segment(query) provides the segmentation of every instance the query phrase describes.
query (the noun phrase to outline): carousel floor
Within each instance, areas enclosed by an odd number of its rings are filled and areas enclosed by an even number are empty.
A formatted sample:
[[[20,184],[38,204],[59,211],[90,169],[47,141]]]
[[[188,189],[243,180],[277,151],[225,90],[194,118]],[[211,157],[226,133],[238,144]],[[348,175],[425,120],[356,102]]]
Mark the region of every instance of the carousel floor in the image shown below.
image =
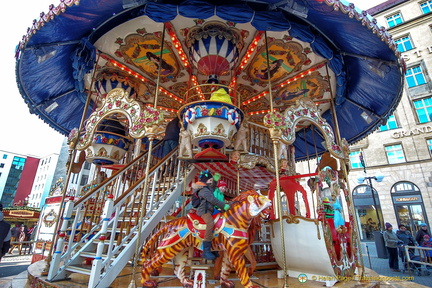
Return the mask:
[[[82,275],[72,274],[68,281],[59,281],[51,283],[44,281],[45,277],[41,276],[45,263],[44,261],[39,261],[29,266],[28,271],[28,279],[25,285],[19,285],[19,287],[36,287],[76,288],[87,287],[88,283],[88,276]],[[359,281],[353,280],[337,282],[333,287],[339,288],[356,287],[366,287],[370,288],[374,287],[399,288],[421,288],[428,287],[407,281],[390,282],[384,281],[379,281],[379,275],[373,271],[366,268],[364,276],[368,281]],[[277,270],[266,270],[264,271],[256,271],[252,277],[252,281],[257,285],[264,288],[280,288],[284,287],[284,279],[277,278]],[[130,286],[132,278],[132,267],[125,267],[109,288],[137,287],[141,287],[140,280],[141,275],[138,268],[135,279],[135,286]],[[158,287],[163,287],[178,288],[182,287],[180,283],[174,276],[171,268],[164,267],[160,277],[152,277],[160,282]],[[288,277],[287,280],[288,287],[300,288],[311,287],[326,287],[324,282],[308,280],[304,283],[300,283],[298,278]],[[213,279],[212,271],[209,271],[207,288],[213,288],[220,287],[219,283]],[[231,274],[230,280],[233,280],[236,288],[244,287],[240,284],[236,274]],[[13,285],[11,287],[18,287]]]

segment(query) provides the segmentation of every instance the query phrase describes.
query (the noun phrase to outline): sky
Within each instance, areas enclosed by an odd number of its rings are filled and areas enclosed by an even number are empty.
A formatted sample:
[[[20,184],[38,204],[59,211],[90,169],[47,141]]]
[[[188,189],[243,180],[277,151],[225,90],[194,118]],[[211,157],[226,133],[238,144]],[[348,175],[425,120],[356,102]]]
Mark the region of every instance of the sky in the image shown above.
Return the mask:
[[[0,110],[0,133],[1,137],[0,146],[0,150],[7,151],[13,153],[33,156],[44,157],[54,153],[59,153],[64,136],[54,130],[35,115],[30,114],[29,110],[18,90],[16,82],[15,71],[15,60],[14,55],[16,46],[26,33],[28,27],[32,25],[33,20],[39,17],[41,11],[47,12],[50,4],[59,4],[60,0],[21,0],[17,2],[13,1],[7,1],[2,3],[4,13],[0,19],[0,26],[2,30],[2,45],[0,45],[0,50],[2,57],[1,64],[1,72],[2,88]]]
[[[20,94],[17,87],[15,73],[15,60],[14,55],[16,46],[31,25],[33,20],[39,17],[40,12],[47,12],[50,4],[58,5],[60,0],[20,0],[19,2],[7,1],[3,3],[3,11],[7,11],[0,19],[0,27],[2,27],[2,45],[0,45],[0,51],[3,56],[1,77],[2,81],[2,102],[0,106],[0,133],[1,137],[0,146],[0,150],[26,155],[44,157],[53,153],[59,153],[64,137],[64,136],[57,132],[37,116],[30,113],[28,108]],[[379,4],[384,1],[377,0],[373,1],[369,0],[350,0],[359,8],[364,10]]]

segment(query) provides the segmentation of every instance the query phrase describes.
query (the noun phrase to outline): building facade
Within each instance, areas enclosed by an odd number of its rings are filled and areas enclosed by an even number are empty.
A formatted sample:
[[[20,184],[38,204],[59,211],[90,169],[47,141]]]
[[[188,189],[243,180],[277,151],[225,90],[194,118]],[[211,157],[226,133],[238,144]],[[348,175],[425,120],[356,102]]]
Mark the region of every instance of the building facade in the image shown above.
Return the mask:
[[[385,222],[390,222],[396,229],[399,224],[405,224],[414,234],[418,230],[420,223],[425,223],[430,227],[432,211],[432,84],[431,80],[432,72],[432,1],[416,1],[410,0],[400,1],[390,0],[372,8],[367,11],[384,27],[391,33],[406,63],[405,87],[400,103],[394,114],[376,131],[365,139],[351,146],[350,163],[351,167],[349,179],[358,221],[361,228],[361,239],[366,240],[372,240],[372,230],[383,229]],[[363,157],[364,169],[360,155]]]
[[[6,151],[0,151],[0,201],[4,207],[11,207],[15,205],[23,206],[25,203],[22,201],[29,195],[38,163],[39,159],[37,158],[14,153]],[[18,195],[17,201],[13,201],[17,195]]]
[[[34,180],[32,189],[30,194],[28,197],[28,206],[41,209],[44,203],[45,199],[49,194],[50,189],[53,182],[54,174],[56,170],[59,155],[58,153],[54,153],[40,159],[39,165]]]

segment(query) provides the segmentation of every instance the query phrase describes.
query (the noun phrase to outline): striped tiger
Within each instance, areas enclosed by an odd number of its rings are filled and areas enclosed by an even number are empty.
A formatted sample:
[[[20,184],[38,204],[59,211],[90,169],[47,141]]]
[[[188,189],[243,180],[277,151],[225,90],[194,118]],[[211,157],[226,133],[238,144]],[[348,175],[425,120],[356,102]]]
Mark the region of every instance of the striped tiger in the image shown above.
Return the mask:
[[[259,215],[262,211],[271,206],[271,201],[266,197],[253,190],[249,190],[234,198],[229,209],[225,212],[218,215],[215,223],[214,236],[212,244],[213,250],[225,250],[222,266],[220,280],[221,287],[234,287],[234,283],[228,279],[231,269],[231,264],[236,271],[242,285],[248,288],[260,288],[251,282],[245,263],[245,254],[249,246],[248,229],[253,219]],[[142,281],[143,287],[157,287],[157,282],[153,280],[149,280],[151,271],[163,265],[175,257],[176,266],[174,272],[184,287],[193,287],[193,281],[185,276],[184,269],[187,259],[187,252],[190,247],[194,247],[201,250],[204,233],[200,230],[206,227],[189,214],[188,215],[168,222],[155,233],[146,243],[143,249],[142,256],[143,263],[142,268]],[[149,252],[157,242],[157,249],[151,253]]]

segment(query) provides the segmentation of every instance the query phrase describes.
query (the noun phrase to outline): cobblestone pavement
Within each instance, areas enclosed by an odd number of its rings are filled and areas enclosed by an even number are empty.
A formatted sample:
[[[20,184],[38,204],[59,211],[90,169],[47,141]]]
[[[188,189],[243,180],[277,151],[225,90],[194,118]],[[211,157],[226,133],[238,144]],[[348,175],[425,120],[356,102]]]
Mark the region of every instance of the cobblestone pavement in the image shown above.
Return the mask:
[[[17,255],[16,255],[15,251],[13,255],[9,254],[2,258],[0,265],[0,288],[24,288],[25,283],[27,278],[27,268],[31,263],[32,255]],[[12,280],[14,280],[15,285],[12,286]]]
[[[401,280],[409,281],[429,287],[432,287],[432,266],[428,266],[431,268],[429,275],[425,275],[426,266],[420,267],[421,273],[421,277],[415,273],[410,274],[407,270],[405,273],[401,272],[394,272],[389,268],[388,259],[378,258],[377,254],[377,250],[374,242],[362,242],[362,251],[364,262],[365,267],[375,271],[377,273],[382,276],[387,276],[382,278],[386,282],[393,282]],[[399,260],[399,267],[400,269],[404,266],[401,260]],[[368,258],[367,250],[369,251],[369,256]],[[365,249],[366,245],[368,249]]]

